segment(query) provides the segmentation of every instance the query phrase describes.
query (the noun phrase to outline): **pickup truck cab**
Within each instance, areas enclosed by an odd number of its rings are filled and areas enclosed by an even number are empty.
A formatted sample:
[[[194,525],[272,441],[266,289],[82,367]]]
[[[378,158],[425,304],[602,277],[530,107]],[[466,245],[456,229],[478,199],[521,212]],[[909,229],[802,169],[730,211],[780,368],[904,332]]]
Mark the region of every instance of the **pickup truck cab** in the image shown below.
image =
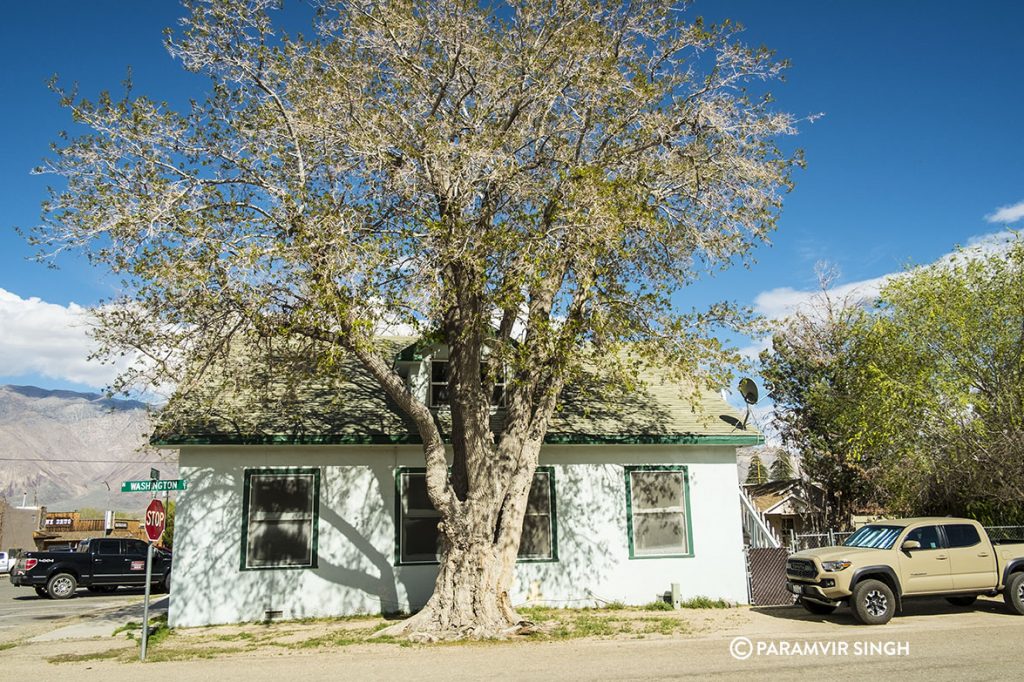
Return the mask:
[[[9,572],[14,562],[14,558],[10,556],[8,552],[0,551],[0,573],[5,573]]]
[[[78,587],[86,587],[93,592],[112,592],[119,586],[140,586],[145,585],[147,544],[137,539],[105,538],[82,540],[75,552],[22,552],[11,571],[10,580],[14,586],[32,586],[39,596],[64,600],[74,595]],[[169,592],[171,571],[171,553],[154,548],[151,580],[154,586]]]
[[[953,605],[968,606],[980,595],[994,596],[1001,593],[1012,613],[1024,615],[1024,543],[1017,541],[992,542],[983,527],[974,520],[943,517],[877,521],[858,529],[841,546],[818,548],[792,554],[786,562],[787,590],[799,596],[802,605],[813,614],[829,614],[842,604],[849,605],[858,621],[867,624],[884,624],[901,608],[903,599],[914,597],[944,597]]]

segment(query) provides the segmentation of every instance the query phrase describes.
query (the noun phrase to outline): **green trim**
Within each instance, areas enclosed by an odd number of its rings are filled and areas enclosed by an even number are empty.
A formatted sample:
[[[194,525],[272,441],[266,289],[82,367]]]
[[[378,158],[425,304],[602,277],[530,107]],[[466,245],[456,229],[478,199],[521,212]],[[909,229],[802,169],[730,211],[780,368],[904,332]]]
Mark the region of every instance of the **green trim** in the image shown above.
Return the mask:
[[[694,554],[690,497],[688,478],[688,467],[684,465],[624,465],[626,504],[628,549],[629,559],[693,558]],[[683,553],[648,555],[636,555],[634,544],[631,481],[631,474],[636,471],[651,471],[682,472],[686,530],[687,534],[687,552]]]
[[[437,560],[429,561],[403,561],[401,549],[402,515],[402,486],[401,477],[408,474],[421,475],[426,475],[426,467],[396,466],[395,471],[395,512],[394,517],[395,537],[394,541],[395,561],[395,566],[440,565]],[[517,558],[517,563],[554,563],[558,561],[557,503],[556,498],[555,472],[553,466],[538,466],[535,472],[544,473],[548,475],[552,554],[549,558]]]
[[[244,469],[242,505],[242,527],[240,549],[240,571],[291,570],[305,570],[318,568],[318,536],[321,472],[319,468],[296,467],[261,467]],[[291,474],[312,475],[314,484],[311,529],[311,552],[309,565],[293,566],[247,566],[248,527],[250,512],[249,508],[251,481],[253,475],[267,475],[276,474],[286,475]]]
[[[401,549],[402,517],[402,476],[410,474],[426,476],[426,467],[419,467],[397,466],[395,470],[395,513],[394,517],[395,531],[395,566],[438,565],[438,560],[418,561],[403,561]]]
[[[422,445],[422,438],[413,434],[396,435],[378,434],[258,434],[254,435],[208,434],[186,435],[170,434],[151,438],[150,444],[159,447],[210,445]],[[763,435],[640,434],[598,435],[548,433],[544,440],[544,444],[555,445],[731,445],[739,446],[764,444]]]
[[[545,473],[548,477],[549,487],[549,496],[551,543],[551,556],[546,558],[521,558],[517,557],[517,563],[555,563],[559,561],[558,554],[557,511],[555,476],[554,467],[549,465],[536,467],[535,476],[537,472]]]

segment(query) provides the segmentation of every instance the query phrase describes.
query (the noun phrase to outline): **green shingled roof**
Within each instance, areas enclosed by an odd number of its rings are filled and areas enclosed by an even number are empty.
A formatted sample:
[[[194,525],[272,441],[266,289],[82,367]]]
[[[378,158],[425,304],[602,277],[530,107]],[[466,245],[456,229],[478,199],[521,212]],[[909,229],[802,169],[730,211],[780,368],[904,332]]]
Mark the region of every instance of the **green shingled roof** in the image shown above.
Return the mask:
[[[330,372],[312,363],[313,353],[270,353],[257,359],[232,355],[186,400],[175,401],[163,415],[151,442],[158,446],[210,444],[414,444],[422,442],[414,426],[355,361],[342,357]],[[720,414],[743,418],[715,392],[700,392],[697,406],[693,405],[688,387],[667,381],[662,372],[647,370],[637,388],[567,386],[548,431],[546,442],[561,444],[716,444],[749,445],[764,441],[755,429],[739,430],[719,419]],[[415,339],[393,338],[382,340],[396,362],[419,360],[410,350]],[[446,408],[435,413],[443,434],[451,424]],[[493,417],[495,430],[500,429],[503,414],[499,409]]]

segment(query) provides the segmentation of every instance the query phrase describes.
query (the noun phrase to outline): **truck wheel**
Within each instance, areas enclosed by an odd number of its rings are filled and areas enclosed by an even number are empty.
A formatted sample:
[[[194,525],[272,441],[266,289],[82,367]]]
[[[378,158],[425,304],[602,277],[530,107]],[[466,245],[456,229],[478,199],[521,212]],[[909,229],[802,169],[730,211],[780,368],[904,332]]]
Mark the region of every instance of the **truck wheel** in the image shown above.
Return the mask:
[[[58,573],[50,578],[47,584],[47,591],[52,599],[66,599],[73,596],[77,587],[77,581],[73,575],[66,573]]]
[[[1006,603],[1014,613],[1024,615],[1024,572],[1017,572],[1012,574],[1005,588],[1004,597]]]
[[[801,599],[801,604],[805,610],[806,610],[810,613],[817,615],[829,615],[835,611],[837,607],[804,599]]]
[[[164,578],[161,584],[161,592],[169,594],[171,589],[171,575],[169,572]]]
[[[954,597],[947,597],[945,601],[955,606],[959,606],[963,607],[970,606],[976,602],[977,598],[976,596],[958,596]]]
[[[37,585],[33,587],[37,595],[42,598],[51,598],[45,587]]]
[[[872,625],[884,624],[890,621],[894,614],[895,608],[895,597],[890,586],[878,580],[869,579],[858,583],[853,592],[851,603],[853,612],[857,620],[863,624]]]

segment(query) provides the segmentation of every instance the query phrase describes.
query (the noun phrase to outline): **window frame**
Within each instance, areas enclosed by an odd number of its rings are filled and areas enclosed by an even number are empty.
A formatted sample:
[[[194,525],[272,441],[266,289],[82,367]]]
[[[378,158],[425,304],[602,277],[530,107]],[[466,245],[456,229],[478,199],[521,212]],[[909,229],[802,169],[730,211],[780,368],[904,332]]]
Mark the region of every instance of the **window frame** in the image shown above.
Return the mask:
[[[402,552],[403,522],[402,477],[409,475],[426,475],[426,467],[398,466],[395,470],[395,513],[394,517],[395,535],[395,566],[410,566],[439,565],[439,560],[404,560]],[[555,474],[553,466],[537,466],[535,473],[547,474],[549,486],[551,557],[525,558],[517,557],[517,563],[553,563],[559,561],[558,556],[557,512]]]
[[[428,407],[432,409],[450,408],[450,401],[438,403],[434,399],[434,387],[441,386],[448,387],[449,381],[435,381],[433,368],[434,364],[441,364],[450,365],[449,358],[439,359],[431,358],[428,363]],[[496,377],[493,390],[497,392],[500,388],[500,397],[499,401],[494,401],[493,391],[490,402],[490,409],[504,409],[507,405],[508,383],[507,372],[502,368]],[[485,363],[481,361],[481,373],[483,374]],[[447,378],[448,369],[444,372]]]
[[[693,522],[691,511],[688,465],[624,465],[626,508],[626,518],[629,560],[635,560],[685,558],[691,558],[695,556],[693,541]],[[637,554],[635,546],[632,483],[631,477],[634,472],[663,473],[681,473],[683,481],[683,503],[681,507],[685,528],[686,552],[677,552],[662,554]]]
[[[971,524],[961,523],[948,523],[940,526],[946,548],[951,550],[962,549],[969,550],[976,547],[982,543],[981,536],[976,527]],[[953,545],[951,535],[949,529],[953,527],[963,527],[970,528],[975,535],[976,539],[972,544],[966,545]]]
[[[321,469],[314,467],[258,467],[244,469],[243,480],[242,513],[242,523],[240,549],[240,571],[289,570],[309,570],[318,568],[318,537],[321,478]],[[312,475],[313,484],[311,512],[310,553],[310,563],[301,565],[247,566],[248,552],[251,492],[252,477],[257,476],[276,476],[283,477]]]

